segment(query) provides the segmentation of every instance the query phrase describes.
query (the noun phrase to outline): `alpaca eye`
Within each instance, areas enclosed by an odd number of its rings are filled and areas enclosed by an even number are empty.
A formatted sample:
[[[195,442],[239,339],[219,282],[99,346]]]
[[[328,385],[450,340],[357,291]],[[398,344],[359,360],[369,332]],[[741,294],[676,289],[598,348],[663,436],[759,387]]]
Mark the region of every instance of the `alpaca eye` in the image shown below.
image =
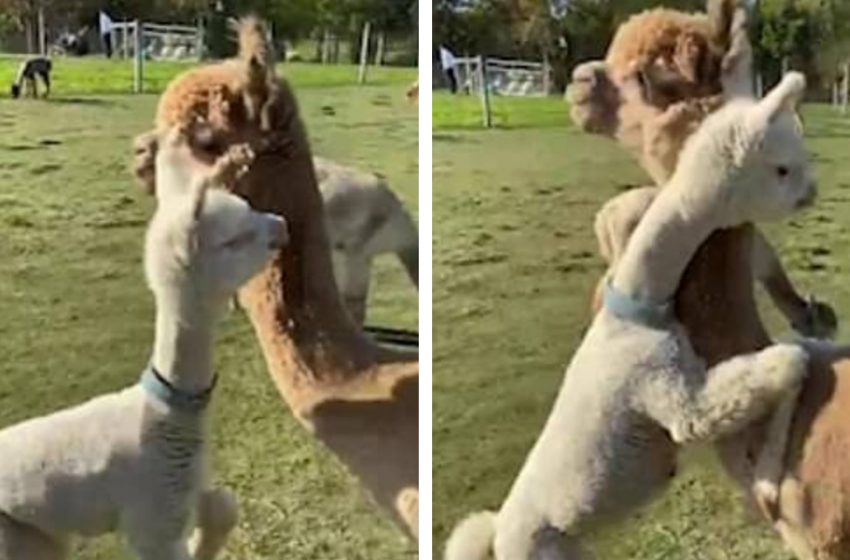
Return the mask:
[[[784,177],[788,175],[789,171],[788,167],[784,166],[778,166],[777,169],[777,173],[780,177]]]

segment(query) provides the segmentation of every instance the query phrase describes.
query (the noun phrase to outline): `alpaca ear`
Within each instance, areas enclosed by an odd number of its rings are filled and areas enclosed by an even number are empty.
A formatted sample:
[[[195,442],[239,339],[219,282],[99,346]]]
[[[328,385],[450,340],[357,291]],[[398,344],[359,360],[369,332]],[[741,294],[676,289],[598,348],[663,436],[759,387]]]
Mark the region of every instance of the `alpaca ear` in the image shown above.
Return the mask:
[[[803,74],[798,72],[789,72],[783,77],[782,81],[761,100],[758,103],[756,108],[759,118],[766,123],[770,123],[781,113],[787,111],[793,112],[801,101],[804,95],[806,86],[806,80]]]
[[[747,25],[747,13],[745,9],[739,8],[734,11],[729,24],[728,47],[721,61],[720,70],[720,76],[724,94],[727,99],[739,97],[754,99],[752,61],[752,47],[749,40]]]
[[[708,0],[706,12],[707,12],[711,30],[711,39],[715,46],[721,49],[725,50],[730,43],[731,39],[730,32],[733,15],[738,5],[737,0]]]

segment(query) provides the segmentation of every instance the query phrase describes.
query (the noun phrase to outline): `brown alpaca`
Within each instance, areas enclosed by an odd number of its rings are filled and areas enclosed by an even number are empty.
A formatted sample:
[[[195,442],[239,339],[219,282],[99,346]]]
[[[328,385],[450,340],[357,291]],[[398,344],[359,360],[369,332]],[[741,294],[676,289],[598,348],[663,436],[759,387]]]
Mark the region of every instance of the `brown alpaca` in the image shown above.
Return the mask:
[[[810,344],[812,356],[809,376],[799,400],[790,432],[784,472],[778,504],[762,504],[764,513],[798,557],[807,560],[850,560],[850,463],[845,459],[850,448],[850,429],[845,411],[850,404],[850,350],[824,344]],[[676,296],[676,311],[698,353],[711,365],[737,354],[754,351],[766,346],[770,341],[759,317],[753,292],[753,243],[758,240],[752,227],[747,226],[714,233],[703,245],[687,269]],[[753,461],[764,443],[764,425],[756,425],[744,433],[718,442],[717,447],[725,468],[750,496]],[[618,248],[625,244],[631,227],[648,206],[647,200],[638,200],[643,196],[652,197],[652,192],[631,195],[636,199],[608,215],[621,222],[614,223],[602,218],[597,230],[603,232],[600,240],[606,254],[616,258]],[[779,282],[773,287],[778,291],[790,289]],[[598,98],[600,103],[606,103],[610,93]]]
[[[253,208],[286,217],[292,242],[273,264],[248,283],[239,293],[240,304],[252,321],[269,371],[283,399],[303,425],[328,447],[359,478],[381,506],[412,536],[418,535],[418,364],[416,355],[389,351],[377,346],[364,337],[343,308],[331,271],[330,254],[310,147],[294,94],[287,83],[275,77],[273,86],[263,87],[267,81],[247,79],[246,67],[259,61],[262,72],[273,77],[273,70],[262,57],[247,57],[243,51],[237,59],[190,70],[175,79],[160,98],[153,131],[137,137],[135,164],[137,175],[144,183],[156,175],[154,161],[158,137],[176,126],[189,126],[193,132],[194,153],[199,165],[208,165],[212,157],[234,143],[248,142],[258,155],[246,174],[237,182],[233,190],[248,200]],[[254,19],[242,25],[242,44],[265,44]],[[268,130],[252,111],[258,107],[269,109]],[[270,454],[286,451],[274,448]]]

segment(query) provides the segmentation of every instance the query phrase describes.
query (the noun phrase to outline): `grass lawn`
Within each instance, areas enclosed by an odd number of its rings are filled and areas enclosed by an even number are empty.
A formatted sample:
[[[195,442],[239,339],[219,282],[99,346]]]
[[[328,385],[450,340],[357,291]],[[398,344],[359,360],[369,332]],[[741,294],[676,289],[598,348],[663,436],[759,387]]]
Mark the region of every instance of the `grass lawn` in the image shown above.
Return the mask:
[[[434,417],[434,543],[437,558],[452,526],[469,511],[499,507],[549,412],[567,364],[587,325],[589,296],[603,269],[592,233],[592,217],[603,202],[627,187],[649,184],[643,172],[611,141],[586,135],[564,123],[567,109],[561,104],[560,126],[550,126],[549,104],[561,100],[527,100],[529,111],[542,110],[523,127],[467,131],[467,110],[460,101],[454,114],[445,107],[456,100],[439,96],[434,104],[442,122],[457,124],[435,132],[433,153],[434,279]],[[620,525],[595,532],[589,542],[599,558],[610,560],[719,560],[788,559],[776,537],[744,511],[734,487],[721,472],[710,449],[693,449],[684,454],[682,471],[663,498]],[[850,120],[842,119],[825,106],[806,106],[808,146],[814,152],[821,193],[817,205],[789,222],[765,228],[799,288],[830,300],[845,322],[850,316],[850,259],[845,248],[850,241],[850,167],[845,162],[850,145]],[[775,310],[761,300],[764,315],[774,335],[789,334]],[[846,327],[838,337],[848,340]]]
[[[107,59],[99,56],[81,57],[54,57],[52,78],[55,94],[61,95],[133,93],[133,64],[131,60]],[[357,82],[357,66],[340,64],[326,65],[304,63],[289,63],[280,65],[279,72],[301,87],[342,87]],[[192,66],[191,62],[149,61],[144,64],[144,92],[161,92],[174,76]],[[416,69],[393,67],[369,67],[367,82],[371,85],[392,85],[405,86],[416,79]],[[22,57],[0,54],[0,95],[7,96],[10,84],[15,78]]]
[[[525,98],[494,96],[490,98],[492,124],[494,128],[511,129],[532,127],[537,128],[563,128],[570,123],[564,100],[558,97],[531,97]],[[462,129],[479,130],[483,128],[483,111],[480,97],[461,94],[452,95],[443,90],[435,90],[433,94],[433,130],[458,130]]]
[[[156,96],[83,96],[88,84],[62,80],[63,65],[60,61],[56,94],[49,102],[0,99],[0,403],[0,427],[67,406],[133,383],[151,354],[154,304],[142,278],[142,236],[153,202],[136,187],[128,171],[131,138],[151,126]],[[231,314],[220,327],[215,362],[221,375],[212,410],[216,479],[235,490],[243,510],[240,524],[229,544],[224,558],[243,560],[315,559],[390,560],[415,558],[415,548],[375,508],[339,463],[294,421],[271,383],[248,321],[242,314]],[[316,153],[383,173],[414,213],[417,206],[417,110],[405,102],[403,85],[415,74],[409,69],[401,83],[364,88],[352,86],[315,87],[316,69],[294,65],[292,74]],[[418,296],[393,257],[378,259],[370,320],[375,323],[416,329]],[[116,538],[108,537],[76,546],[76,560],[130,559]],[[66,75],[106,63],[84,61]],[[0,62],[0,75],[7,75],[11,64]],[[329,70],[328,82],[337,83],[336,69]]]

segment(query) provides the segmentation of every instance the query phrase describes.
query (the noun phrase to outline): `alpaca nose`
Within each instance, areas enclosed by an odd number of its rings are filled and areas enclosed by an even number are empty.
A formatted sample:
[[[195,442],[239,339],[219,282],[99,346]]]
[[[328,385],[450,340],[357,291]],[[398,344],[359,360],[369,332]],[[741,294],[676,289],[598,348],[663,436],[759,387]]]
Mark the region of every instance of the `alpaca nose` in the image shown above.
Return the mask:
[[[285,220],[280,216],[269,214],[268,216],[269,240],[270,248],[277,250],[283,248],[288,243],[289,239],[288,231]]]
[[[811,205],[814,201],[817,195],[817,184],[815,180],[810,180],[808,184],[805,192],[798,202],[798,207],[807,207]]]

